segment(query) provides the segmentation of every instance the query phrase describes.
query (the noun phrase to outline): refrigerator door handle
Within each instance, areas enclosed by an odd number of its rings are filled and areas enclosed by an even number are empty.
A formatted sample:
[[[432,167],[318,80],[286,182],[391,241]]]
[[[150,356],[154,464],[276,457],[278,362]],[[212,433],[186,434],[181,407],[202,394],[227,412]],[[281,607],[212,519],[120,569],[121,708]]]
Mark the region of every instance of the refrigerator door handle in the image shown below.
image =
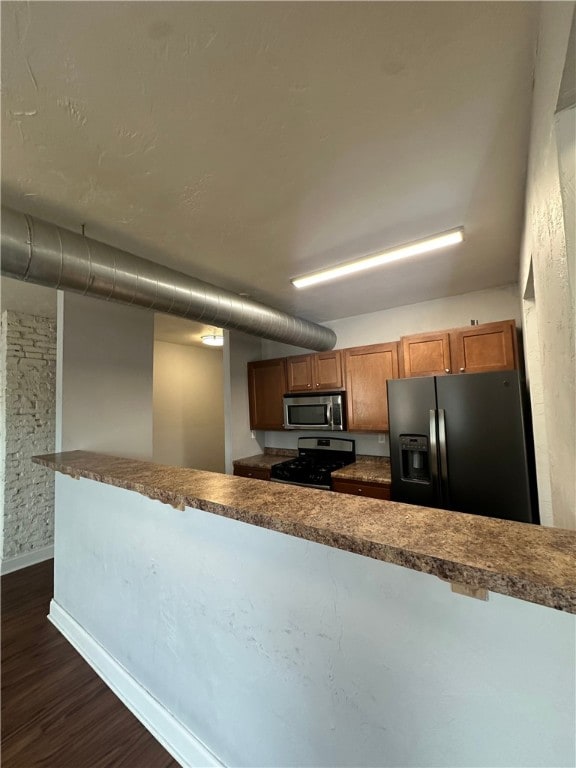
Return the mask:
[[[445,409],[438,409],[438,437],[440,457],[440,476],[444,501],[449,503],[448,484],[447,450],[446,439],[446,424]]]
[[[430,423],[429,421],[430,457],[430,463],[433,486],[436,490],[438,487],[438,458],[436,418],[436,409],[430,409],[429,414]]]

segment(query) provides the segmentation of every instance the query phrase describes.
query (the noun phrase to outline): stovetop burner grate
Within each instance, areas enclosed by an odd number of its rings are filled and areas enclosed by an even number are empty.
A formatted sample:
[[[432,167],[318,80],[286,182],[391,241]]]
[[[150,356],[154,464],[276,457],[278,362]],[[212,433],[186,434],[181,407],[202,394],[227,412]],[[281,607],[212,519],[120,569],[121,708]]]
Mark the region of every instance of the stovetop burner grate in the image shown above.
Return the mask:
[[[299,456],[273,466],[271,472],[271,479],[319,488],[330,488],[330,473],[355,461],[355,440],[336,438],[307,438],[300,438],[298,442]]]

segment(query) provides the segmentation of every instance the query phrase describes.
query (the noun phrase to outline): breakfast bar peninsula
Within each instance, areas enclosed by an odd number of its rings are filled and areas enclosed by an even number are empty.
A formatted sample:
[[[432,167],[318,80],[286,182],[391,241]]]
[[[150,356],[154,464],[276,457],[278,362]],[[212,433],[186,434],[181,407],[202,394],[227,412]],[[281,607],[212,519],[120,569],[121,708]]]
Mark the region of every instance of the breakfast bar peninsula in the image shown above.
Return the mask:
[[[575,755],[576,536],[574,532],[321,491],[80,451],[37,457],[35,461],[56,471],[55,593],[49,617],[150,730],[183,765],[316,766],[571,766]]]

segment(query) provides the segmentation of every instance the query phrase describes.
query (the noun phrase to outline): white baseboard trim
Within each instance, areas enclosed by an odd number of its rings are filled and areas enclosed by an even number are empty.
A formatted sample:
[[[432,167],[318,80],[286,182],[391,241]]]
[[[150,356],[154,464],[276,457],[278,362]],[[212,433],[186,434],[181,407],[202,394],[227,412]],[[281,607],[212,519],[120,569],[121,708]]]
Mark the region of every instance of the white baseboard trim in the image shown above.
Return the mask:
[[[0,573],[4,575],[21,569],[44,561],[54,557],[54,546],[50,545],[10,558],[1,560]]]
[[[48,618],[115,694],[174,758],[185,768],[223,768],[224,764],[218,760],[208,748],[141,685],[118,661],[64,609],[55,600],[51,600]]]

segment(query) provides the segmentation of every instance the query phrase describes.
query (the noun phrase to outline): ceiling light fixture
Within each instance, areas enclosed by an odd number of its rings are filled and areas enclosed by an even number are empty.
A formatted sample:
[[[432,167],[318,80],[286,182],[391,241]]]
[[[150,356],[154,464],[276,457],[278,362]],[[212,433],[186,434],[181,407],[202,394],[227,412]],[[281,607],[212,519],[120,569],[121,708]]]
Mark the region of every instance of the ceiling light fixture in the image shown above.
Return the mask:
[[[218,347],[222,347],[224,343],[223,335],[219,335],[215,333],[211,334],[206,334],[201,336],[201,342],[207,346]]]
[[[464,238],[464,229],[460,227],[455,229],[408,244],[397,247],[331,268],[308,274],[291,280],[292,284],[297,288],[303,288],[320,283],[383,265],[398,260],[430,252],[462,242]]]

